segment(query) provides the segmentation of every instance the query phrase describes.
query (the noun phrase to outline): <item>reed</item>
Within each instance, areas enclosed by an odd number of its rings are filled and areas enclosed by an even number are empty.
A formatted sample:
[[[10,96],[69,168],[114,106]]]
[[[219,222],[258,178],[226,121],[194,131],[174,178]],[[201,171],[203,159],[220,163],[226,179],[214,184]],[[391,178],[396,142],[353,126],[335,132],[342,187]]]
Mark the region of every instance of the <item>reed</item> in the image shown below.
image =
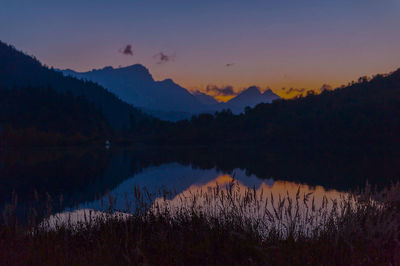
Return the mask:
[[[376,192],[368,185],[362,191],[347,194],[340,199],[332,200],[325,198],[318,203],[311,193],[305,194],[299,189],[294,197],[288,193],[277,198],[254,189],[243,189],[234,181],[226,186],[193,191],[177,195],[164,190],[154,194],[142,189],[133,188],[134,201],[126,202],[126,210],[117,210],[113,207],[116,200],[110,196],[101,198],[103,206],[107,211],[80,210],[56,214],[51,213],[53,201],[49,198],[46,210],[31,210],[29,223],[22,225],[16,218],[15,212],[19,200],[15,194],[12,203],[6,207],[2,217],[0,233],[0,265],[171,265],[193,264],[274,265],[400,265],[400,185],[394,185]],[[43,219],[38,213],[45,214]]]

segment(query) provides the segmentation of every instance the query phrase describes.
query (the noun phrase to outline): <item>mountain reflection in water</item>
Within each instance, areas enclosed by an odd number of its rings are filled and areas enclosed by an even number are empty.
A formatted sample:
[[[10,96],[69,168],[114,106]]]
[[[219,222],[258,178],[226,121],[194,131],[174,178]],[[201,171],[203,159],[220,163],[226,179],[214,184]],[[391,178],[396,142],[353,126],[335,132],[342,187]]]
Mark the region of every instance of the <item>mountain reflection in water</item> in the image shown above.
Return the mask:
[[[135,209],[136,200],[132,195],[133,188],[149,192],[153,197],[148,200],[147,210],[153,211],[154,213],[168,211],[169,214],[174,215],[181,213],[195,213],[217,218],[230,216],[234,210],[243,218],[248,218],[252,221],[256,222],[260,220],[274,224],[278,223],[274,208],[281,214],[279,224],[281,225],[290,221],[288,216],[289,202],[293,203],[293,214],[298,210],[299,220],[306,221],[306,212],[311,213],[312,209],[330,212],[334,201],[340,202],[348,197],[348,193],[335,190],[327,190],[320,186],[310,186],[287,181],[261,180],[253,175],[247,177],[243,170],[235,169],[234,174],[222,174],[214,169],[206,171],[202,170],[194,170],[190,167],[174,163],[153,168],[125,181],[119,186],[98,200],[82,204],[74,210],[59,213],[48,218],[42,224],[48,228],[55,228],[57,224],[76,224],[93,219],[116,217],[124,219],[129,216],[129,212]],[[164,185],[164,174],[173,174],[177,177],[174,184]],[[169,188],[177,188],[172,196],[160,197],[160,190]],[[283,202],[284,211],[280,212],[278,206]],[[315,219],[324,218],[314,215]],[[314,225],[322,221],[314,221]],[[266,217],[266,210],[270,215]],[[184,182],[190,179],[192,182]],[[311,223],[307,225],[311,229]],[[307,197],[307,202],[303,201]]]
[[[271,153],[265,148],[256,149],[236,148],[161,148],[137,147],[133,149],[121,149],[113,148],[109,150],[100,147],[93,149],[70,148],[66,149],[43,149],[0,152],[0,210],[11,201],[13,190],[18,197],[18,212],[22,215],[33,206],[43,210],[50,196],[53,205],[52,212],[73,211],[79,209],[90,209],[102,211],[106,209],[109,195],[116,199],[113,209],[126,210],[126,202],[132,201],[135,187],[151,192],[152,204],[160,191],[170,191],[169,200],[192,189],[209,187],[216,183],[226,184],[233,176],[242,187],[261,189],[266,193],[279,194],[294,193],[299,187],[303,191],[312,192],[316,199],[326,195],[330,198],[337,198],[339,191],[347,192],[364,186],[367,180],[373,185],[384,186],[398,180],[400,169],[400,157],[393,154],[329,154],[321,153],[315,154],[287,152]],[[34,191],[38,192],[39,198],[36,198]],[[62,204],[58,201],[62,197]]]
[[[237,187],[243,195],[247,189],[255,189],[259,195],[262,191],[268,198],[271,194],[277,199],[289,195],[294,198],[298,190],[303,194],[312,193],[316,204],[320,205],[324,196],[331,200],[338,199],[345,194],[332,190],[326,190],[321,186],[311,186],[304,184],[300,184],[293,182],[268,179],[260,179],[254,175],[247,176],[245,171],[240,169],[234,169],[232,174],[225,174],[214,168],[208,170],[194,169],[190,166],[186,166],[175,163],[172,163],[150,168],[128,179],[99,199],[92,202],[87,202],[79,205],[77,208],[99,210],[109,210],[111,206],[114,209],[122,211],[127,210],[127,204],[134,204],[136,201],[134,193],[135,188],[147,192],[151,195],[151,201],[157,200],[163,192],[169,192],[168,197],[172,202],[179,201],[179,197],[197,193],[201,191],[206,192],[219,186],[222,189],[226,189],[226,186],[237,180]],[[147,202],[149,205],[153,202]],[[134,206],[130,205],[133,210]]]

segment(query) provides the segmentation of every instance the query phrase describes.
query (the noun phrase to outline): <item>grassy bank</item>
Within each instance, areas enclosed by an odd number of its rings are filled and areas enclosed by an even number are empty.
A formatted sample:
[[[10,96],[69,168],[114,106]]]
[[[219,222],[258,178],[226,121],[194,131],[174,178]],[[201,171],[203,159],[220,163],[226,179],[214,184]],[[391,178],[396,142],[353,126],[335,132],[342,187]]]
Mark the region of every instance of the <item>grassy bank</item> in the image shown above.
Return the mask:
[[[379,192],[372,192],[368,186],[362,193],[350,194],[338,200],[325,199],[320,203],[316,203],[311,194],[304,194],[299,190],[294,198],[288,195],[277,198],[259,193],[254,189],[241,190],[234,182],[228,186],[171,197],[162,193],[149,205],[145,204],[149,195],[138,190],[134,191],[137,200],[132,214],[110,212],[106,213],[87,211],[80,216],[80,221],[72,220],[70,214],[60,216],[47,214],[47,218],[36,223],[34,218],[27,226],[19,226],[12,212],[16,202],[7,207],[2,219],[0,247],[0,264],[5,265],[189,265],[197,264],[206,265],[234,264],[239,265],[400,265],[400,186],[396,185]]]

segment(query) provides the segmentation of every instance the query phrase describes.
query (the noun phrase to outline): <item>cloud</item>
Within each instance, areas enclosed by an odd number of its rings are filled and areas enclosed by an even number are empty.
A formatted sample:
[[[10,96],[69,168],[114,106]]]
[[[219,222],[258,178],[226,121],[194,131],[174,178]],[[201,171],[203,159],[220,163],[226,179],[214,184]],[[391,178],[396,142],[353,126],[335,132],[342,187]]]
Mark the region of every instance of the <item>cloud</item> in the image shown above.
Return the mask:
[[[231,67],[235,65],[235,63],[228,63],[224,66],[229,67]]]
[[[125,55],[128,55],[133,56],[133,52],[132,45],[129,44],[127,45],[123,48],[119,50],[119,52]]]
[[[301,94],[307,91],[307,89],[303,88],[293,88],[285,89],[287,88],[282,88],[282,90],[284,90],[286,94],[289,94],[293,92],[297,94]]]
[[[206,92],[211,94],[215,96],[231,96],[236,95],[235,91],[234,91],[232,86],[228,86],[220,87],[213,85],[208,85],[206,88]]]
[[[170,61],[174,61],[176,57],[176,55],[175,54],[169,55],[166,54],[162,52],[161,52],[157,54],[152,57],[155,58],[157,60],[157,64],[164,64]]]

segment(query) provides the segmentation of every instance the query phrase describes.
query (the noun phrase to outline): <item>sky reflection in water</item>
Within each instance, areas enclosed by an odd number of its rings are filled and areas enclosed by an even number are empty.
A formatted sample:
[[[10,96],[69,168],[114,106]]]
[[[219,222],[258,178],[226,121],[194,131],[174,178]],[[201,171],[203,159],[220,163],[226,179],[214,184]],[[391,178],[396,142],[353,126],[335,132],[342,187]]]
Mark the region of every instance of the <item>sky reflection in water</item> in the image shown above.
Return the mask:
[[[345,198],[347,193],[334,190],[327,190],[321,186],[311,186],[293,182],[268,179],[261,180],[254,175],[247,176],[245,170],[235,169],[232,174],[223,173],[215,169],[203,170],[194,168],[176,163],[169,163],[158,166],[148,168],[126,180],[110,192],[96,200],[79,204],[76,208],[68,209],[64,212],[51,217],[50,220],[66,221],[70,220],[74,223],[78,221],[83,221],[87,215],[98,216],[110,210],[111,204],[113,211],[124,212],[134,211],[136,202],[134,194],[134,188],[148,191],[152,196],[146,203],[153,208],[158,205],[168,207],[173,213],[182,208],[192,208],[193,197],[206,194],[212,195],[217,188],[227,194],[230,185],[234,183],[234,192],[236,196],[245,197],[248,190],[255,191],[258,200],[264,201],[269,201],[268,209],[272,212],[271,197],[275,198],[275,206],[280,198],[291,198],[295,203],[297,191],[300,191],[300,202],[305,195],[310,193],[310,205],[313,198],[316,208],[320,207],[325,197],[329,206],[333,200],[339,200]],[[217,200],[205,202],[205,197],[200,196],[196,204],[196,209],[216,214],[218,208],[224,209]],[[254,216],[264,212],[264,207],[260,207],[257,214],[252,210],[247,210],[246,215]],[[173,192],[164,199],[161,195],[162,191]]]

